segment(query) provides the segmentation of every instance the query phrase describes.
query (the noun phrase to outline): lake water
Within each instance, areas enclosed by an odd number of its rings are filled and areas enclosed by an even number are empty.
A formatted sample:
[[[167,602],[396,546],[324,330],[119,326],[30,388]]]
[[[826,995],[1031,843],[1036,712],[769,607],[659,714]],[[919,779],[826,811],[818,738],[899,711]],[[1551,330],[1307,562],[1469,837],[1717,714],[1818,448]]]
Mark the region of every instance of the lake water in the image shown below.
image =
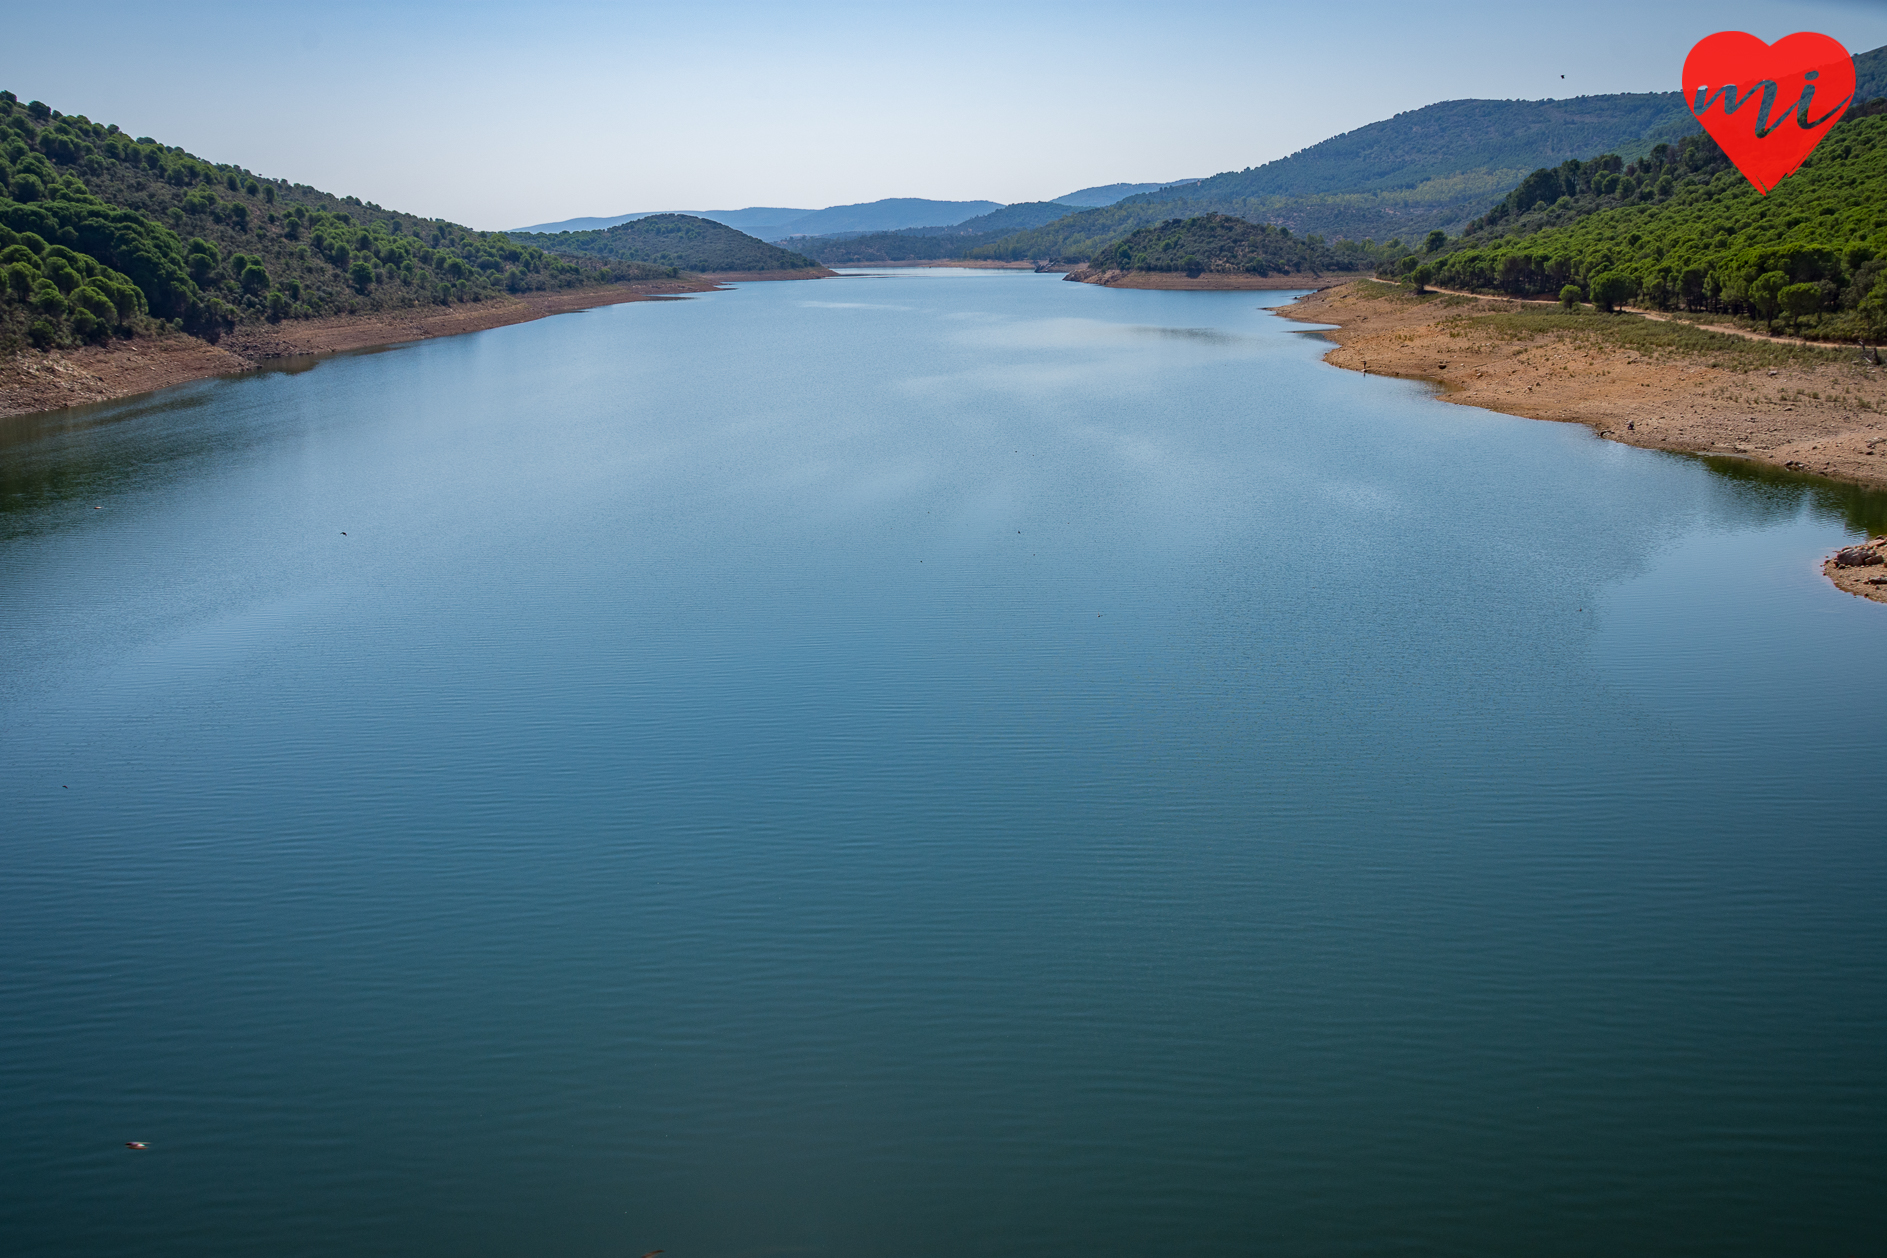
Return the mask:
[[[1887,499],[1598,441],[1588,431],[1436,403],[1421,386],[1327,368],[1321,340],[1264,311],[1284,294],[1116,292],[1033,274],[933,271],[789,283],[600,310],[0,426],[0,1247],[15,1255],[846,1255],[1880,1253],[1887,1233],[1887,829],[1881,808],[1887,610],[1829,589],[1817,569],[1829,548],[1887,522]]]

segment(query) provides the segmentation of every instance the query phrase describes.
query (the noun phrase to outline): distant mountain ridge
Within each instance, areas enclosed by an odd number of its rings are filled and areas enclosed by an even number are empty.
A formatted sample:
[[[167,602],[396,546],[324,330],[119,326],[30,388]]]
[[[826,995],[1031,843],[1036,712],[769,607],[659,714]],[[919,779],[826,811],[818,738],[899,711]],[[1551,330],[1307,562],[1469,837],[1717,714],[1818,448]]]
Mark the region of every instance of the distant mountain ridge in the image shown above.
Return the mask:
[[[1178,191],[1141,194],[967,251],[972,258],[1081,260],[1142,226],[1214,213],[1284,226],[1299,234],[1358,240],[1412,238],[1436,229],[1456,232],[1536,168],[1610,151],[1633,157],[1699,130],[1676,92],[1623,94],[1542,101],[1461,100],[1437,103],[1347,132],[1268,164],[1213,176]]]
[[[1198,177],[1151,183],[1117,183],[1086,188],[1052,199],[1056,203],[1071,207],[1096,208],[1113,204],[1127,197],[1202,182]]]
[[[600,230],[663,213],[678,213],[711,220],[744,231],[787,223],[813,212],[807,209],[776,207],[748,207],[740,210],[724,211],[661,211],[641,212],[605,217],[581,217],[511,229],[508,234]]]
[[[723,224],[769,242],[793,236],[827,235],[843,232],[874,232],[933,226],[949,226],[975,216],[1002,209],[1001,203],[986,200],[942,201],[919,198],[885,198],[877,201],[827,207],[815,210],[774,207],[753,207],[729,211],[653,211],[606,217],[576,218],[514,229],[506,234],[601,230],[661,214],[678,213]]]
[[[791,239],[795,248],[829,265],[949,257],[1079,261],[1140,228],[1173,219],[1222,214],[1336,240],[1413,240],[1437,229],[1457,234],[1535,170],[1612,152],[1631,162],[1659,144],[1678,144],[1700,130],[1678,92],[1629,93],[1546,100],[1456,100],[1432,104],[1345,132],[1270,163],[1200,179],[1092,186],[1051,200],[998,207],[993,202],[932,202],[900,198],[815,211],[741,211],[699,215],[733,224],[733,214],[796,214],[789,222],[739,224],[765,240]],[[1856,55],[1857,102],[1887,94],[1887,47]]]
[[[960,256],[971,248],[1001,240],[1011,235],[1065,217],[1070,207],[1054,202],[1028,202],[1014,204],[951,226],[928,226],[900,231],[789,238],[784,242],[828,266],[938,260]]]

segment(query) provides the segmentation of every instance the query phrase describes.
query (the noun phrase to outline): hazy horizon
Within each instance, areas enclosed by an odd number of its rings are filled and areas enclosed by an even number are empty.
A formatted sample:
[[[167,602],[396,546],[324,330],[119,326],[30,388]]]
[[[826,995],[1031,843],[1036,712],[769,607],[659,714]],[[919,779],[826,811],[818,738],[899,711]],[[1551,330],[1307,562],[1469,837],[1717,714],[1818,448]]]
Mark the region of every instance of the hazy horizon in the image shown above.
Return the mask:
[[[959,6],[944,17],[832,3],[788,9],[742,3],[687,9],[555,4],[520,13],[484,3],[337,4],[267,13],[224,2],[158,10],[111,2],[90,10],[85,56],[48,56],[69,23],[49,7],[22,12],[0,57],[0,87],[225,162],[412,212],[490,229],[682,206],[833,206],[900,197],[1008,202],[1047,200],[1087,186],[1205,175],[1266,163],[1338,133],[1437,101],[1466,97],[1535,98],[1674,89],[1684,52],[1712,30],[1746,29],[1770,41],[1795,30],[1823,30],[1857,52],[1887,44],[1887,5],[1856,0],[1689,2],[1653,7],[1601,0],[1570,19],[1516,19],[1513,8],[1482,2],[1429,7],[1412,23],[1408,8],[1363,0],[1340,28],[1294,6],[1198,4],[1149,13],[1119,5]],[[863,33],[890,54],[856,49]]]

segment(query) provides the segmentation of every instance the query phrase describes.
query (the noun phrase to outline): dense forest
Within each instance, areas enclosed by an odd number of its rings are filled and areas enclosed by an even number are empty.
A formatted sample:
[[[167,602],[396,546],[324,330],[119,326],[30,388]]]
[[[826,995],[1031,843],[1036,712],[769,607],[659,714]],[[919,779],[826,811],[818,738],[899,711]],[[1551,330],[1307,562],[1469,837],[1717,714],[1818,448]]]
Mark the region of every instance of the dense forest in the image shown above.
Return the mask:
[[[764,242],[712,220],[679,214],[656,214],[600,230],[543,234],[511,233],[512,239],[558,254],[584,257],[612,262],[650,265],[694,272],[755,272],[804,270],[818,265],[803,255]]]
[[[1321,237],[1296,237],[1287,228],[1256,224],[1234,217],[1211,213],[1184,220],[1171,220],[1137,230],[1096,255],[1090,266],[1135,271],[1202,273],[1237,273],[1259,275],[1361,271],[1372,269],[1384,259],[1380,251],[1346,240],[1327,245]]]
[[[498,235],[400,213],[201,159],[162,143],[0,93],[0,352],[99,341],[164,324],[212,339],[239,323],[482,300],[498,293],[556,289],[631,275],[632,268],[560,258]]]
[[[1636,163],[1611,155],[1534,172],[1459,239],[1438,244],[1426,258],[1404,257],[1389,272],[1446,287],[1590,300],[1607,309],[1622,303],[1742,317],[1768,329],[1839,340],[1887,338],[1887,100],[1856,107],[1830,132],[1800,170],[1764,197],[1728,164],[1714,142],[1699,134],[1675,145],[1660,145]]]

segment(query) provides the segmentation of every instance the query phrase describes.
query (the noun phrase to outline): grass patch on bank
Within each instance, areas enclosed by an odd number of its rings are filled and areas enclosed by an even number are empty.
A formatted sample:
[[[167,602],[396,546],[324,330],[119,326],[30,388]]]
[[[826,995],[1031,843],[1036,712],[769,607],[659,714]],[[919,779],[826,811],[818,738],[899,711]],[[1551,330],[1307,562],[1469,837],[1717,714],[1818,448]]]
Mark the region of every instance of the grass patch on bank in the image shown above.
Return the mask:
[[[1855,351],[1759,341],[1718,332],[1689,323],[1647,319],[1637,315],[1557,310],[1525,311],[1508,310],[1473,316],[1459,316],[1442,321],[1449,335],[1510,342],[1545,338],[1596,341],[1606,346],[1652,356],[1703,358],[1712,366],[1739,371],[1831,366],[1857,361]]]

